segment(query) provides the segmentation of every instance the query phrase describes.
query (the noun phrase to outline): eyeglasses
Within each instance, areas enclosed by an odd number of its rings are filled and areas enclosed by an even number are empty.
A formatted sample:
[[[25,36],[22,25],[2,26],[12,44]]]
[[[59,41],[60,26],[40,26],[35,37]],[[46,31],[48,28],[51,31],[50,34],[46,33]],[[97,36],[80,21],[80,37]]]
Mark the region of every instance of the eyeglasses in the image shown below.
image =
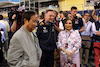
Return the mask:
[[[89,15],[84,15],[89,17],[91,16]]]

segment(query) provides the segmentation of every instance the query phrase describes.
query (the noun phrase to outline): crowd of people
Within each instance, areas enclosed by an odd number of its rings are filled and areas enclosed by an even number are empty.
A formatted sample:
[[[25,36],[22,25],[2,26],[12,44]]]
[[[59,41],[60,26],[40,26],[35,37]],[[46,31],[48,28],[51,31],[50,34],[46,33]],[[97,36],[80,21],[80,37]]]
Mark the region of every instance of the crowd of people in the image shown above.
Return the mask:
[[[58,60],[60,60],[60,66],[58,67],[64,67],[65,63],[69,63],[70,62],[76,65],[76,67],[90,67],[88,66],[89,56],[93,55],[92,54],[92,49],[90,48],[94,48],[94,58],[95,67],[99,67],[99,63],[100,63],[99,59],[100,47],[100,17],[99,13],[97,16],[95,15],[96,11],[96,8],[91,14],[87,12],[82,16],[81,15],[77,15],[77,11],[78,11],[77,7],[73,6],[74,7],[71,7],[70,13],[66,11],[60,11],[58,12],[54,10],[49,9],[44,12],[43,11],[39,17],[38,17],[37,13],[34,11],[29,11],[19,12],[17,16],[17,13],[13,14],[9,19],[9,21],[7,21],[3,20],[3,16],[1,14],[0,17],[0,59],[0,66],[5,58],[7,61],[10,67],[56,67],[57,61]],[[83,55],[84,53],[85,57],[83,59]],[[94,19],[95,22],[91,21]],[[93,41],[93,46],[92,44]],[[39,18],[39,21],[38,19]]]

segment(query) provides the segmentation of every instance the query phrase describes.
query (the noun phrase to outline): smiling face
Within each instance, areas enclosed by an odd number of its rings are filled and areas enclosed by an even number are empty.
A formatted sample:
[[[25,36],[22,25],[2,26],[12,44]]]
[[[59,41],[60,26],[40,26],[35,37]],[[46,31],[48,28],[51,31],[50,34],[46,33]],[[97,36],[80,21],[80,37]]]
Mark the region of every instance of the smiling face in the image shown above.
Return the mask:
[[[55,17],[54,12],[52,11],[48,11],[45,15],[45,21],[48,22],[53,22],[53,21]]]
[[[25,24],[28,31],[31,32],[36,28],[38,20],[37,15],[33,15],[33,17],[32,15],[29,21],[28,22],[27,18]]]
[[[71,20],[67,20],[65,24],[65,28],[68,32],[69,31],[72,29],[72,21]]]
[[[35,15],[31,16],[31,19],[29,21],[29,25],[28,23],[30,30],[34,30],[36,28],[38,20],[37,15]]]

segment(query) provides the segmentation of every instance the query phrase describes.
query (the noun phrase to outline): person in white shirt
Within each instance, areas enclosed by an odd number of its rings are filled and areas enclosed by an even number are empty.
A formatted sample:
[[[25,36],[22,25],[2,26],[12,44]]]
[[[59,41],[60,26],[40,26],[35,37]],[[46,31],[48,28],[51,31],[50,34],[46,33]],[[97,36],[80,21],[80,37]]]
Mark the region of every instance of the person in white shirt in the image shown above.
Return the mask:
[[[92,22],[89,21],[90,17],[90,13],[85,13],[85,14],[82,20],[83,20],[84,27],[84,31],[82,33],[81,31],[82,40],[91,40],[90,36],[93,36],[91,35],[92,31],[91,28],[92,30]],[[85,54],[84,65],[87,66],[89,54],[89,50],[91,46],[91,42],[87,41],[82,41],[82,45],[83,45],[80,50],[80,58],[81,64],[80,62],[81,66],[83,65],[82,60],[83,49],[84,51],[85,49]]]
[[[100,61],[99,62],[100,51],[100,14],[96,16],[96,10],[98,9],[94,9],[93,13],[92,11],[92,15],[93,19],[97,22],[94,22],[92,25],[93,37],[94,41],[97,41],[93,43],[94,51],[94,55],[95,61],[94,59],[95,67],[99,67]],[[99,42],[97,42],[98,40]]]
[[[62,22],[64,22],[67,17],[68,19],[68,12],[67,11],[63,11],[61,17],[62,18],[60,22],[59,23],[59,28],[63,30],[64,30],[64,23]]]
[[[94,41],[97,41],[93,43],[94,51],[94,55],[95,61],[94,62],[96,67],[99,67],[100,61],[99,62],[100,51],[100,15],[98,15],[98,21],[94,22],[93,22],[92,26],[93,36]],[[99,42],[97,42],[98,40]]]
[[[69,61],[70,61],[74,64],[76,64],[76,67],[80,67],[80,59],[79,50],[81,47],[81,38],[78,30],[73,30],[72,21],[71,19],[67,18],[64,22],[64,26],[65,30],[61,31],[58,36],[58,40],[57,45],[58,49],[60,49],[60,63],[61,67],[65,67],[64,64]]]
[[[4,54],[7,55],[8,45],[8,37],[9,39],[8,34],[9,30],[10,32],[10,27],[9,23],[5,20],[3,20],[3,16],[1,14],[0,17],[0,22],[4,24],[5,26],[6,31],[5,34],[5,41],[3,45],[4,46],[4,50],[5,50]]]

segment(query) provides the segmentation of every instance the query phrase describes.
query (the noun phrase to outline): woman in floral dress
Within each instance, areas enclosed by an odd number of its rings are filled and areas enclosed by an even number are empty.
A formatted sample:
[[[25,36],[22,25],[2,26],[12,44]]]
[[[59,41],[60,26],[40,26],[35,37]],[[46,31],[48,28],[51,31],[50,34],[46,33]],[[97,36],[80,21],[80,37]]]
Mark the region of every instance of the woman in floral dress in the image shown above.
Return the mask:
[[[64,22],[64,24],[65,30],[60,32],[58,36],[58,38],[57,47],[61,50],[60,53],[60,59],[61,67],[63,67],[65,62],[71,61],[72,63],[76,64],[77,67],[80,67],[80,59],[79,50],[81,46],[81,38],[79,33],[78,30],[73,30],[72,27],[73,27],[72,24],[72,20],[70,19],[66,19]]]

